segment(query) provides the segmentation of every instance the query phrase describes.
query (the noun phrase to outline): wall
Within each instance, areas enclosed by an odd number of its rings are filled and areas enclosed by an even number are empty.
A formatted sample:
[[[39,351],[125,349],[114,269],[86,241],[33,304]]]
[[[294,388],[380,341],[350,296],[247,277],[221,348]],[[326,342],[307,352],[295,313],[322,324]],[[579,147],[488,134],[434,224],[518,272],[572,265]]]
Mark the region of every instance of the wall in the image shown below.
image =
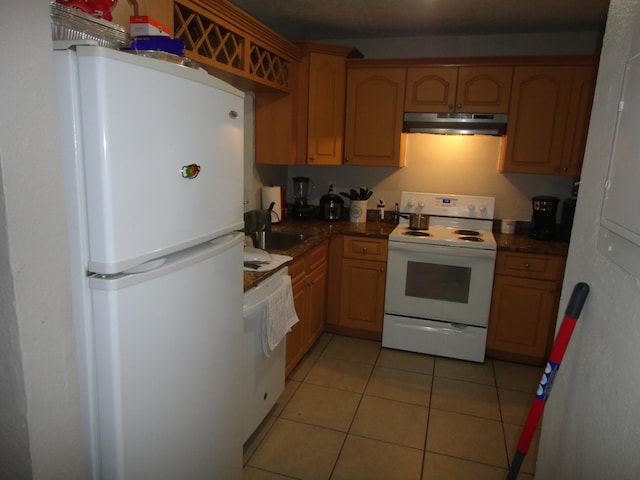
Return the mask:
[[[565,308],[571,291],[576,282],[586,281],[592,289],[573,336],[547,404],[542,426],[536,479],[579,479],[583,480],[636,479],[640,470],[638,447],[640,440],[640,410],[637,405],[640,394],[640,281],[609,261],[598,252],[597,239],[602,227],[599,223],[625,63],[630,49],[632,32],[636,35],[635,45],[637,53],[640,36],[640,2],[636,0],[612,0],[594,102],[592,127],[588,140],[582,178],[582,189],[578,202],[561,301],[561,312]],[[636,214],[634,206],[628,205],[629,214]]]
[[[300,166],[290,167],[284,172],[283,167],[260,166],[254,173],[253,189],[259,189],[264,184],[275,183],[287,188],[288,200],[292,201],[292,177],[300,175],[310,177],[317,187],[311,196],[311,203],[316,202],[327,190],[328,183],[334,182],[338,191],[345,188],[366,186],[375,192],[368,208],[373,208],[378,198],[382,198],[389,209],[398,201],[400,192],[414,190],[447,193],[488,195],[496,197],[496,218],[514,218],[528,222],[531,217],[531,197],[537,195],[551,195],[563,199],[570,195],[573,182],[572,177],[512,174],[498,174],[497,169],[499,149],[494,137],[444,137],[429,135],[409,135],[405,168],[399,169],[388,168]],[[341,39],[333,42],[357,47],[369,58],[431,57],[464,56],[581,54],[598,55],[600,50],[601,32],[578,32],[565,34],[548,34],[457,36],[371,39]],[[252,191],[248,197],[252,207],[260,208],[259,192]]]
[[[535,195],[555,195],[562,199],[570,195],[573,177],[566,177],[539,175],[501,174],[497,170],[502,138],[489,136],[452,136],[421,134],[411,134],[407,136],[406,155],[406,166],[402,168],[383,168],[347,166],[335,167],[289,167],[289,177],[301,175],[310,177],[316,187],[310,198],[310,203],[317,204],[319,197],[326,193],[329,182],[337,192],[365,186],[375,192],[369,202],[369,208],[374,208],[379,199],[383,199],[388,210],[400,200],[400,191],[415,191],[492,196],[496,197],[496,218],[513,218],[528,222],[531,217],[531,197]],[[289,188],[293,184],[289,178]]]
[[[41,0],[26,0],[21,2],[0,2],[0,44],[8,47],[0,50],[0,91],[2,95],[0,114],[0,446],[0,479],[82,479],[83,475],[79,397],[71,306],[61,160],[59,153],[48,3]]]
[[[573,33],[551,34],[547,33],[511,35],[437,36],[429,36],[405,38],[342,39],[333,42],[348,45],[355,45],[368,58],[392,58],[401,57],[410,58],[433,57],[480,56],[537,55],[592,54],[599,52],[600,48],[601,32],[571,32]]]

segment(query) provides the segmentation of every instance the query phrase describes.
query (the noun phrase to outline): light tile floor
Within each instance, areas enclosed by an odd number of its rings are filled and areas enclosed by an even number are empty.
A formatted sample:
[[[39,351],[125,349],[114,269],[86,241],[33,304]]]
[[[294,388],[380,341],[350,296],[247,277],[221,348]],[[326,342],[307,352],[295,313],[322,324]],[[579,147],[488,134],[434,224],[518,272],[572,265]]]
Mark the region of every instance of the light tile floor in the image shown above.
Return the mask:
[[[484,364],[480,364],[381,348],[380,342],[324,334],[287,380],[285,390],[266,419],[244,446],[244,480],[282,480],[286,479],[333,480],[501,480],[505,478],[543,369],[487,359]],[[519,480],[533,480],[539,435],[537,431],[520,471]]]

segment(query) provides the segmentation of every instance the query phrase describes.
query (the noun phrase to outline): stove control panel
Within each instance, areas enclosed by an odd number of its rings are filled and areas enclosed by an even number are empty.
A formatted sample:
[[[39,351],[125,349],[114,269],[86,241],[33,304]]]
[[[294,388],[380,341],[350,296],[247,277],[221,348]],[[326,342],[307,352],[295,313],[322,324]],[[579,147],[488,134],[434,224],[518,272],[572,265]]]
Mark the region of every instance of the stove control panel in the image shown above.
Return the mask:
[[[495,201],[494,197],[447,194],[426,193],[420,192],[401,192],[400,212],[405,213],[419,213],[433,215],[490,220],[494,219]]]

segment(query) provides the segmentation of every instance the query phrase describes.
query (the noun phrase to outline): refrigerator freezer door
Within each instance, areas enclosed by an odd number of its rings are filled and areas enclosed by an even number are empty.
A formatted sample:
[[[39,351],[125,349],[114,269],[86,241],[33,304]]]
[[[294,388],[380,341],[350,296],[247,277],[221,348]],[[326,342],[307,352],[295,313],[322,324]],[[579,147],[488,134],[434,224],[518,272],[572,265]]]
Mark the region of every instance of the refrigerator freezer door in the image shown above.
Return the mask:
[[[82,143],[80,154],[84,156],[84,174],[88,215],[89,249],[89,270],[98,273],[116,273],[153,258],[190,247],[243,227],[243,93],[202,72],[161,61],[97,47],[77,47]]]
[[[240,479],[242,475],[242,342],[243,328],[242,248],[243,234],[234,233],[209,243],[169,256],[160,267],[139,273],[115,275],[111,278],[91,277],[90,282],[94,311],[99,423],[99,445],[103,479]]]

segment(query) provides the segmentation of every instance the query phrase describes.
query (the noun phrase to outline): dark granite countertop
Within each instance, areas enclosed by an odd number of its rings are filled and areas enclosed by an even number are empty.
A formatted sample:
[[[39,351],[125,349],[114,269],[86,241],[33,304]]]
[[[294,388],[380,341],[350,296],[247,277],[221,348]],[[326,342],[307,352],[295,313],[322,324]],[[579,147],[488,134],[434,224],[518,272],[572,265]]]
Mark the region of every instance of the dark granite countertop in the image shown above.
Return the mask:
[[[309,236],[305,241],[287,250],[273,252],[295,258],[321,243],[332,235],[356,235],[377,238],[387,238],[395,227],[396,223],[369,221],[363,224],[357,224],[342,220],[330,222],[316,219],[301,221],[288,221],[272,225],[272,231],[303,233]],[[554,255],[567,257],[568,243],[559,241],[542,241],[529,238],[526,234],[518,232],[514,235],[503,234],[494,232],[498,251],[512,251],[524,253]],[[244,272],[244,289],[247,289],[274,273],[277,269],[267,272]]]
[[[286,250],[273,250],[272,253],[287,255],[294,258],[304,253],[333,235],[355,235],[386,239],[395,227],[396,223],[369,221],[357,224],[346,221],[325,221],[316,219],[301,221],[288,221],[272,225],[272,231],[303,233],[309,236],[304,242]],[[267,272],[258,272],[244,271],[244,286],[245,290],[271,275],[278,269]]]
[[[567,256],[569,244],[563,241],[545,241],[532,239],[525,234],[518,233],[513,235],[498,233],[494,232],[494,236],[497,244],[498,251],[513,251],[523,253],[540,254],[560,256]]]

